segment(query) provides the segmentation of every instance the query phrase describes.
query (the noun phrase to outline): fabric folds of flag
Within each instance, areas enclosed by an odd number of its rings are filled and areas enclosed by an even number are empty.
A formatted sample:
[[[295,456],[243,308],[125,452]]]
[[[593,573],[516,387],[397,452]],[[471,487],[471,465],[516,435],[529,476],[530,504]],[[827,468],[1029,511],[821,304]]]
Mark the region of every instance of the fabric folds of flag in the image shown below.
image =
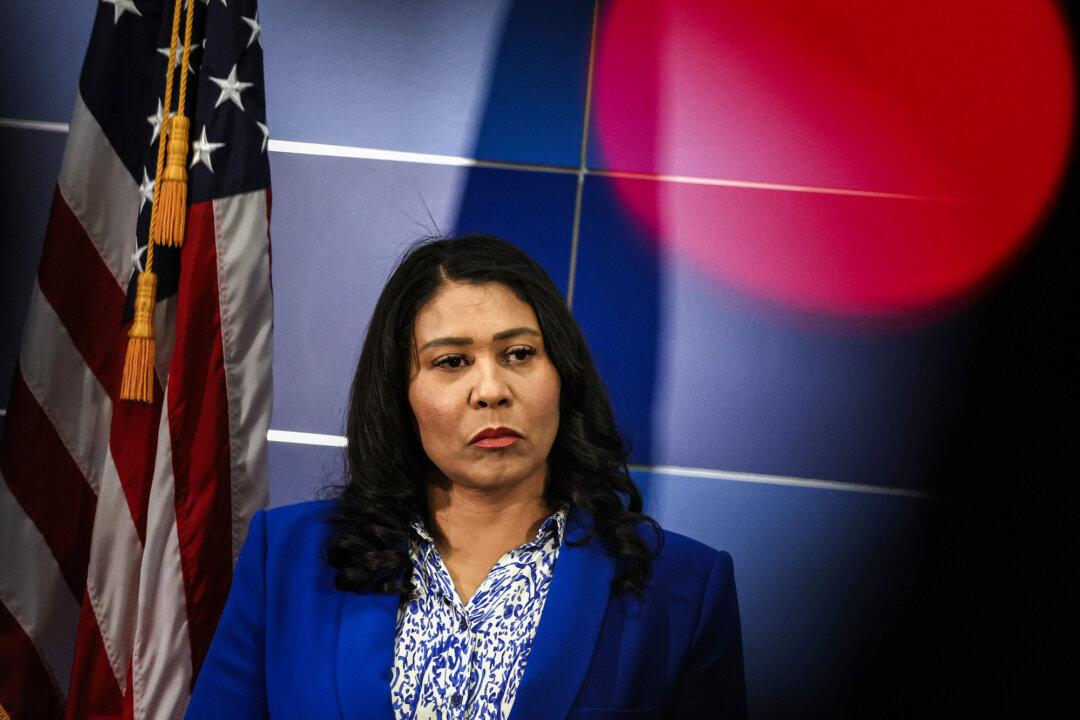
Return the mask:
[[[158,150],[168,126],[162,107],[175,0],[104,0],[99,5],[80,81],[11,393],[0,451],[0,713],[16,719],[104,717],[181,718],[225,601],[235,560],[251,515],[266,503],[266,439],[271,403],[270,189],[260,27],[255,0],[195,1],[187,68],[177,47],[174,76],[188,75],[187,115],[191,121],[186,227],[183,247],[155,247],[154,272],[158,275],[153,402],[143,403],[119,398],[135,283],[144,269]]]

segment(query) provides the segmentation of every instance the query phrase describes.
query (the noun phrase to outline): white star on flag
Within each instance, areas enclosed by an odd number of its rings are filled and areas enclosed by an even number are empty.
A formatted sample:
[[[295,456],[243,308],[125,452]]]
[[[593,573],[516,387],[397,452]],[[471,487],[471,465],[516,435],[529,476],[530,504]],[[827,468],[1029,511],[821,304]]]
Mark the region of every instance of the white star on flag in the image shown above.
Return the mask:
[[[131,257],[135,269],[140,273],[144,272],[145,270],[143,263],[143,257],[148,249],[146,245],[139,246],[137,236],[135,239],[136,248]]]
[[[160,99],[157,100],[157,109],[155,113],[146,117],[147,122],[151,125],[152,131],[151,145],[158,138],[163,124],[163,107]]]
[[[124,12],[130,12],[137,16],[141,17],[141,13],[135,5],[133,0],[102,0],[107,4],[112,4],[114,7],[114,25],[118,24],[120,18]]]
[[[196,140],[192,143],[192,147],[193,155],[190,167],[194,167],[198,163],[202,163],[213,173],[213,168],[211,162],[211,153],[225,146],[225,143],[217,143],[209,142],[206,136],[206,129],[203,125],[200,138]]]
[[[184,46],[182,42],[178,42],[174,62],[175,66],[179,67],[182,61],[182,55]],[[167,59],[169,55],[170,47],[165,47],[163,48],[158,48],[157,52],[162,55]],[[190,62],[190,52],[189,54],[189,61],[187,67],[189,72],[194,73],[194,70]],[[201,47],[198,46],[194,46],[190,49],[193,52]]]
[[[227,78],[216,78],[211,76],[209,79],[221,88],[221,92],[214,106],[216,108],[229,99],[236,104],[241,110],[244,110],[240,97],[240,93],[253,86],[253,83],[237,81],[237,66],[235,62]]]
[[[153,202],[153,190],[155,181],[149,178],[146,169],[143,167],[143,178],[142,182],[139,186],[140,202],[140,207],[139,212],[141,213],[146,202]]]
[[[241,17],[241,20],[247,24],[251,29],[251,34],[247,43],[246,47],[249,47],[260,38],[261,32],[261,27],[259,23],[258,13],[257,11],[254,17],[255,18]]]
[[[263,138],[261,146],[261,152],[265,153],[266,151],[269,138],[269,130],[267,125],[261,122],[256,121],[256,124],[259,128],[263,135]]]

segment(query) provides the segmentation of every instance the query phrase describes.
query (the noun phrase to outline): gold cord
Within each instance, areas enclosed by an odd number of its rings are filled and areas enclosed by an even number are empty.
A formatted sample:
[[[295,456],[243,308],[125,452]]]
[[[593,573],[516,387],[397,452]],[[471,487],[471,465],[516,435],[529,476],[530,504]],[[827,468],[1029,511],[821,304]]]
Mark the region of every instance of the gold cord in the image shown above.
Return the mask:
[[[128,332],[128,341],[121,381],[120,395],[122,399],[149,403],[153,401],[154,372],[156,353],[154,325],[154,311],[156,304],[157,276],[153,273],[154,247],[160,236],[159,208],[161,204],[163,171],[165,167],[166,145],[175,143],[175,124],[170,121],[172,92],[182,0],[175,0],[166,78],[161,131],[159,135],[149,233],[144,270],[137,279],[133,322]],[[177,116],[182,115],[186,87],[186,69],[189,47],[184,47],[181,86],[181,103]],[[190,46],[191,20],[194,1],[188,3],[186,34]],[[187,138],[184,136],[185,154]]]

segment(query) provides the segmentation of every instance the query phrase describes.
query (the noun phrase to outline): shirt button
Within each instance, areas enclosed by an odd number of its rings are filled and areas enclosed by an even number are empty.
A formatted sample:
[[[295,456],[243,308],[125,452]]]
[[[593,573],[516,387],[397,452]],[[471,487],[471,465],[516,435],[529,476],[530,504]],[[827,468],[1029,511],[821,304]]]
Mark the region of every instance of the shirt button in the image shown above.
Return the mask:
[[[459,707],[463,701],[463,697],[459,693],[455,693],[451,698],[451,703],[453,707]]]
[[[461,618],[459,624],[459,630],[464,631],[468,629],[468,625],[466,620],[465,618]]]

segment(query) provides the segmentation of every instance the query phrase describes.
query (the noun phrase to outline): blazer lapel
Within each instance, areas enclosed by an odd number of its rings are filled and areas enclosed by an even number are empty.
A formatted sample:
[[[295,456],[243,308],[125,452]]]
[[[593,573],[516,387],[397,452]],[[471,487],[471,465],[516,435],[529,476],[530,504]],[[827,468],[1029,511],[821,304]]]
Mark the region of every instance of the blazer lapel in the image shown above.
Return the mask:
[[[591,525],[591,518],[587,515],[580,521],[572,514],[566,523],[566,536],[560,550],[548,594],[527,660],[524,674],[509,716],[510,720],[549,720],[567,715],[588,670],[608,603],[615,564],[596,536],[583,545],[571,546],[566,540],[580,540]]]
[[[398,595],[344,593],[339,629],[337,656],[337,691],[342,717],[381,720],[394,720],[390,696],[390,691]]]

